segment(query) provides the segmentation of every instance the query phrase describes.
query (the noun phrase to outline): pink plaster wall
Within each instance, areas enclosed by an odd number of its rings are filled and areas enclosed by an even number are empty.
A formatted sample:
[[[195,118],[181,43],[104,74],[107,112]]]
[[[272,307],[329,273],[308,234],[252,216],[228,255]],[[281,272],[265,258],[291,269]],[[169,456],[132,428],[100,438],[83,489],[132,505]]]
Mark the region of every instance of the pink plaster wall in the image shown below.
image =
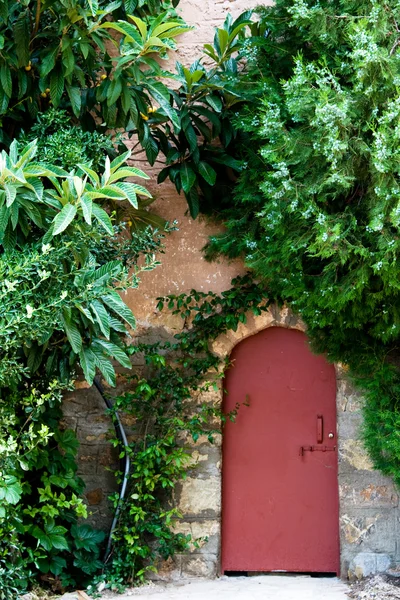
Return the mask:
[[[216,227],[199,218],[194,221],[186,215],[187,206],[183,193],[180,197],[169,182],[158,186],[156,182],[157,173],[163,166],[158,164],[156,169],[151,169],[144,161],[140,166],[152,176],[149,186],[157,200],[151,209],[170,221],[177,220],[179,229],[167,238],[165,254],[161,256],[162,266],[151,272],[143,274],[141,284],[138,290],[130,291],[124,299],[134,312],[139,323],[147,327],[158,322],[160,317],[155,309],[157,296],[173,293],[186,292],[193,288],[204,291],[210,290],[219,292],[229,288],[231,279],[245,270],[240,260],[229,263],[225,261],[209,264],[204,259],[201,250],[210,235],[216,231]],[[258,5],[259,0],[181,0],[178,10],[187,23],[194,26],[194,30],[187,33],[180,37],[178,43],[179,47],[168,66],[172,70],[175,59],[188,65],[201,55],[203,45],[212,41],[215,27],[221,26],[228,12],[235,17],[245,10]]]

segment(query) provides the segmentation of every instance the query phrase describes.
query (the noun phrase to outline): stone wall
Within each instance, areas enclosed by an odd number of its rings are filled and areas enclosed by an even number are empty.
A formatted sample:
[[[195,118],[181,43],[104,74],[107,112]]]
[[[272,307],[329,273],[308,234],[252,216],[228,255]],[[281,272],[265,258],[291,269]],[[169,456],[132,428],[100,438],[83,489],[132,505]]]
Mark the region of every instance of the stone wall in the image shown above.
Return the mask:
[[[347,380],[345,370],[337,365],[337,403],[341,563],[341,577],[357,578],[397,567],[400,562],[400,549],[397,542],[400,517],[398,495],[391,481],[374,470],[360,440],[362,399]],[[207,538],[190,551],[161,564],[157,579],[169,580],[198,576],[213,577],[219,574],[220,562],[221,480],[222,461],[220,436],[212,446],[205,436],[194,444],[188,440],[183,441],[193,452],[193,461],[186,480],[178,485],[174,494],[174,501],[183,516],[176,526],[177,531],[190,534],[195,538]],[[86,497],[93,524],[102,528],[109,526],[111,518],[107,497],[116,487],[112,471],[118,468],[116,457],[107,441],[112,426],[104,411],[103,401],[97,391],[81,383],[65,402],[65,424],[75,429],[81,442],[79,457],[79,473],[87,484]],[[219,337],[213,344],[213,351],[221,357],[229,356],[235,345],[247,337],[274,326],[305,330],[303,323],[286,309],[281,312],[273,306],[268,312],[256,317],[249,313],[246,324],[241,323],[236,331]],[[153,336],[166,339],[183,326],[180,319],[158,328],[141,329],[141,338],[151,340]],[[194,402],[219,404],[222,400],[222,387],[193,399]],[[123,421],[128,430],[132,424],[126,416]],[[140,362],[135,368],[142,369]]]
[[[342,576],[360,576],[385,570],[400,561],[400,550],[397,546],[397,532],[399,527],[398,496],[391,482],[373,470],[359,439],[361,423],[361,400],[346,380],[345,372],[338,367],[338,424],[341,551]],[[170,221],[178,219],[180,228],[167,239],[161,267],[144,275],[139,289],[128,293],[125,299],[139,320],[136,338],[144,340],[166,339],[181,329],[181,318],[157,312],[155,297],[166,294],[187,292],[192,288],[219,292],[229,288],[231,279],[244,271],[240,261],[209,264],[204,261],[201,250],[210,235],[215,232],[215,227],[200,218],[194,222],[186,215],[186,203],[168,182],[158,187],[153,176],[150,186],[157,199],[154,210]],[[184,517],[177,525],[177,530],[208,539],[190,552],[161,565],[159,577],[166,579],[197,576],[214,577],[219,571],[221,496],[221,439],[212,447],[206,439],[199,439],[194,448],[194,463],[186,480],[176,488],[175,499]],[[103,401],[97,391],[80,383],[75,391],[67,397],[64,404],[65,424],[76,431],[81,444],[79,455],[79,473],[87,483],[86,496],[93,524],[106,529],[112,520],[107,496],[117,489],[112,471],[118,470],[118,460],[107,441],[110,436],[111,422],[105,414]],[[197,28],[181,38],[176,58],[187,64],[198,56],[204,43],[211,41],[214,27],[222,23],[228,11],[236,15],[248,7],[257,5],[259,0],[181,0],[180,6],[184,18]],[[239,341],[269,326],[282,326],[303,329],[303,325],[288,312],[273,310],[259,317],[250,316],[247,324],[217,340],[213,350],[226,357]],[[209,400],[219,402],[223,394],[220,390]],[[125,426],[132,425],[125,417]],[[141,167],[151,173],[147,165]]]
[[[391,480],[374,470],[370,460],[360,440],[360,434],[362,426],[362,399],[346,379],[346,373],[338,366],[337,371],[337,382],[338,390],[337,399],[338,421],[340,521],[342,575],[351,578],[365,576],[395,567],[400,562],[399,529],[400,514],[398,493]]]

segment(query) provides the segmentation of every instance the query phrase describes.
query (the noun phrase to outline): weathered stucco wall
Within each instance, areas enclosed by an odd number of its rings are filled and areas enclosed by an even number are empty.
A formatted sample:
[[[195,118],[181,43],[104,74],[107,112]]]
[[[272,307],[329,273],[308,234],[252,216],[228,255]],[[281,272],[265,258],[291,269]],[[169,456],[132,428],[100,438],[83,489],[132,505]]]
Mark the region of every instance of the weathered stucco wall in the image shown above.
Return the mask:
[[[337,381],[341,554],[342,576],[360,576],[384,570],[400,562],[400,548],[398,544],[399,519],[398,496],[391,482],[374,471],[359,439],[362,400],[350,386],[342,369],[337,368]],[[186,203],[168,183],[158,186],[153,178],[150,186],[158,201],[152,207],[169,221],[178,220],[180,229],[168,237],[161,267],[144,275],[139,289],[128,293],[125,299],[138,319],[137,337],[146,340],[170,337],[182,327],[182,319],[156,312],[156,296],[185,292],[191,289],[221,291],[229,288],[231,279],[245,270],[240,262],[207,264],[200,251],[215,228],[201,219],[194,221],[186,215]],[[177,526],[179,531],[192,533],[193,537],[209,537],[207,541],[187,555],[180,555],[161,566],[159,578],[172,578],[201,576],[214,577],[219,571],[221,498],[221,439],[212,447],[205,438],[195,444],[194,464],[187,479],[176,489],[175,498],[184,516]],[[103,402],[97,391],[80,382],[78,389],[67,397],[64,406],[65,424],[76,431],[81,444],[79,456],[79,473],[87,484],[86,496],[93,523],[106,529],[111,519],[107,496],[116,489],[112,471],[118,468],[118,461],[107,440],[110,436],[111,422],[105,414]],[[185,19],[197,28],[181,38],[177,58],[188,65],[198,56],[204,43],[211,41],[214,27],[220,25],[228,11],[236,15],[248,7],[257,5],[259,0],[181,0],[180,8]],[[257,318],[250,316],[247,324],[219,339],[213,349],[226,357],[240,340],[269,326],[303,328],[302,324],[288,312],[273,310]],[[221,389],[206,399],[211,402],[220,402],[222,394]],[[142,164],[143,168],[154,175],[155,171]],[[129,419],[125,419],[125,425],[130,426]]]

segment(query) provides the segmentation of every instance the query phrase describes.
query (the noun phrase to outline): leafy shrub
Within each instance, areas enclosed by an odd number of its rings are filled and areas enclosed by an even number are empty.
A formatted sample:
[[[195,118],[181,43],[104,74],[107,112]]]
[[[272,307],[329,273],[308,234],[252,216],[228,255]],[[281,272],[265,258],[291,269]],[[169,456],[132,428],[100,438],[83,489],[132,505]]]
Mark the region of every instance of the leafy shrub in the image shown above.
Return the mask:
[[[398,273],[400,212],[399,135],[400,98],[398,89],[400,48],[398,39],[399,5],[393,1],[382,3],[374,0],[318,2],[311,0],[278,0],[274,6],[260,11],[260,18],[266,33],[263,39],[248,40],[248,55],[257,69],[258,101],[247,106],[234,120],[248,140],[240,151],[247,165],[239,179],[233,203],[223,213],[227,231],[211,240],[208,253],[222,252],[230,256],[242,255],[265,286],[268,297],[287,303],[303,317],[316,350],[326,352],[331,360],[347,363],[353,376],[366,391],[366,423],[365,440],[376,465],[400,481],[400,456],[398,440],[399,342],[400,326]]]
[[[37,139],[37,154],[41,162],[58,166],[68,171],[75,170],[79,163],[87,164],[96,171],[103,169],[106,156],[115,157],[115,148],[111,137],[95,131],[85,131],[78,125],[71,123],[70,115],[64,110],[50,108],[44,113],[39,114],[35,123],[30,130],[28,134],[24,134],[20,141],[22,145]]]
[[[234,420],[237,409],[228,415],[222,414],[220,408],[209,402],[198,404],[200,394],[216,387],[223,374],[224,361],[210,351],[210,342],[229,329],[236,329],[240,322],[245,322],[247,310],[260,315],[268,306],[258,286],[247,276],[233,281],[231,289],[221,295],[191,291],[189,295],[183,294],[159,299],[159,310],[166,306],[184,319],[193,319],[193,327],[185,329],[170,342],[132,345],[127,351],[133,355],[141,355],[147,366],[147,377],[133,375],[129,390],[115,398],[112,415],[116,409],[135,419],[135,436],[124,451],[129,457],[131,466],[125,498],[121,506],[117,527],[113,535],[113,551],[101,577],[108,587],[119,592],[124,584],[142,582],[148,572],[156,570],[160,559],[166,559],[204,541],[178,531],[175,526],[180,514],[173,502],[173,492],[176,486],[195,467],[189,442],[205,435],[212,444],[216,434],[220,432],[220,423],[228,418]],[[112,498],[117,507],[118,495]],[[112,442],[117,446],[118,440]]]
[[[152,269],[157,264],[153,253],[159,248],[163,233],[144,231],[132,238],[122,235],[122,227],[114,226],[108,212],[97,204],[97,200],[113,202],[126,201],[137,206],[137,194],[148,195],[146,189],[124,178],[133,176],[145,177],[143,172],[125,164],[129,152],[111,161],[105,158],[104,174],[99,175],[87,165],[80,165],[85,179],[56,166],[34,162],[38,144],[34,141],[22,149],[14,139],[7,154],[4,150],[0,156],[0,213],[1,217],[0,292],[2,311],[0,318],[0,407],[2,416],[0,430],[0,557],[11,571],[21,569],[21,585],[36,572],[56,592],[69,586],[86,585],[101,566],[99,555],[104,535],[77,521],[87,514],[82,499],[83,483],[76,475],[76,454],[78,445],[74,432],[62,429],[60,403],[63,390],[67,389],[79,364],[88,381],[92,382],[97,369],[112,386],[115,382],[114,359],[128,369],[131,365],[122,340],[136,321],[117,292],[137,286],[140,271]],[[141,267],[136,264],[143,254],[145,259]]]
[[[47,384],[37,378],[35,382],[36,389],[30,384],[24,393],[20,390],[12,392],[2,386],[1,395],[2,418],[0,436],[2,442],[0,462],[2,475],[0,482],[0,521],[1,541],[0,554],[7,570],[20,573],[19,581],[13,583],[20,590],[28,585],[28,578],[37,568],[42,574],[42,579],[52,584],[53,590],[60,590],[70,584],[85,583],[85,576],[92,574],[102,566],[99,560],[99,544],[104,538],[104,534],[84,525],[78,525],[78,519],[88,515],[81,496],[84,482],[76,475],[77,466],[75,461],[78,445],[74,431],[60,429],[62,391],[71,387],[55,380]],[[0,583],[4,586],[5,572],[0,578]],[[97,545],[93,545],[92,540],[97,540]]]
[[[153,100],[159,103],[166,114],[174,118],[175,112],[170,108],[168,88],[157,78],[163,73],[150,54],[159,53],[163,55],[174,46],[174,38],[187,29],[178,19],[170,20],[170,3],[159,0],[145,2],[132,0],[111,2],[106,0],[82,2],[78,0],[56,0],[48,2],[25,1],[20,3],[8,0],[0,4],[0,115],[3,124],[0,141],[8,145],[21,127],[25,129],[33,124],[40,111],[44,111],[50,106],[66,108],[79,119],[86,130],[96,128],[95,113],[99,115],[102,122],[109,127],[127,127],[129,123],[138,123],[143,119],[140,115]],[[150,25],[143,37],[140,31],[144,24],[143,17]],[[113,29],[123,34],[118,43],[112,36]],[[108,52],[111,45],[117,49],[117,56],[113,59]],[[114,68],[113,78],[108,77]]]

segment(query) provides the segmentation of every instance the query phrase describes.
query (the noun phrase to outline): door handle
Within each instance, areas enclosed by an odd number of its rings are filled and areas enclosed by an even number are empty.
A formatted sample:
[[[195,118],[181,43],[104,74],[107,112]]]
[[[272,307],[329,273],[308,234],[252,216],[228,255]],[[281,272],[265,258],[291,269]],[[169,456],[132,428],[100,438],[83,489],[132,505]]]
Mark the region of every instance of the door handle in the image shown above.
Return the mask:
[[[318,415],[317,418],[317,443],[319,444],[323,443],[323,436],[324,438],[323,431],[323,417],[322,415]]]

